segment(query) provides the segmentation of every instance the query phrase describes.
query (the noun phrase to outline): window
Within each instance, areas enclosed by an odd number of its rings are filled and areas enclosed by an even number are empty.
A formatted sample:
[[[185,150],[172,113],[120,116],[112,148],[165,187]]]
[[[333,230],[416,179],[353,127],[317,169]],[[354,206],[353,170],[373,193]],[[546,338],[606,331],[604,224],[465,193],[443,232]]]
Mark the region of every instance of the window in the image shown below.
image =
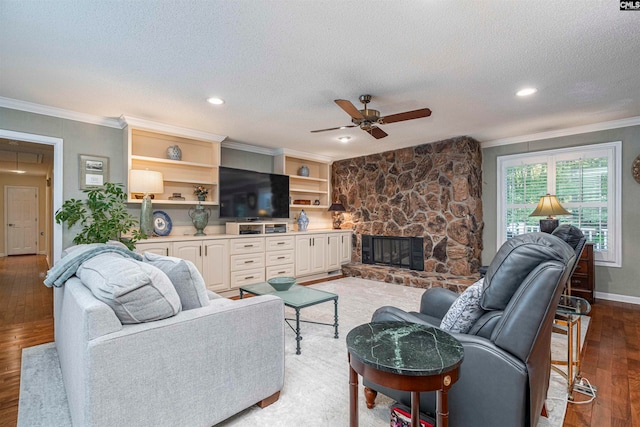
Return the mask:
[[[539,217],[529,217],[530,213],[535,209],[541,196],[547,193],[555,194],[564,208],[571,212],[571,216],[559,216],[560,223],[569,223],[580,228],[594,246],[596,265],[621,267],[621,232],[620,228],[621,176],[620,172],[621,154],[621,142],[608,143],[498,157],[498,214],[497,239],[498,247],[507,240],[516,235],[530,232],[539,231]]]

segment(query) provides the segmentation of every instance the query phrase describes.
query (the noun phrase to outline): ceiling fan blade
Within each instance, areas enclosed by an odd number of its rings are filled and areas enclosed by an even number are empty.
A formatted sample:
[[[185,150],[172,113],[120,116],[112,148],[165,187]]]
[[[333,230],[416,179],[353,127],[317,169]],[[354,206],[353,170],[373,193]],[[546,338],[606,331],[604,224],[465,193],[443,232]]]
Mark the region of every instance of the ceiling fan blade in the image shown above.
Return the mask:
[[[371,127],[370,129],[366,131],[368,133],[374,137],[374,138],[379,139],[380,139],[385,137],[389,135],[384,131],[381,129],[377,127]]]
[[[330,131],[348,128],[353,128],[358,126],[353,125],[349,125],[347,126],[343,126],[331,128],[316,130],[309,131],[312,133],[316,133],[321,132]]]
[[[427,108],[420,109],[386,116],[380,119],[379,124],[386,124],[393,123],[401,121],[410,120],[420,118],[427,117],[431,115],[431,110]]]
[[[360,111],[349,101],[347,100],[338,99],[334,101],[338,106],[339,106],[348,114],[353,118],[356,119],[364,119],[364,117]]]

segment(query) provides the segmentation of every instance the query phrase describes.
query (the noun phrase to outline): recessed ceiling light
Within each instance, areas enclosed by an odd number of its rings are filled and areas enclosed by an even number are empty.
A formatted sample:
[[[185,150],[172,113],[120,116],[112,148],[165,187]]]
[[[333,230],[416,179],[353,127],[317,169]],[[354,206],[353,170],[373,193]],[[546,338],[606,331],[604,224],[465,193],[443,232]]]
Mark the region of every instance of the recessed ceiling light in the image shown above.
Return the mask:
[[[524,88],[515,93],[517,94],[515,95],[522,97],[531,95],[537,92],[537,89],[535,88]]]
[[[338,138],[340,142],[346,143],[352,138],[349,136],[345,136]]]
[[[224,104],[225,101],[223,99],[215,97],[212,97],[207,99],[208,102],[214,105],[219,105]]]

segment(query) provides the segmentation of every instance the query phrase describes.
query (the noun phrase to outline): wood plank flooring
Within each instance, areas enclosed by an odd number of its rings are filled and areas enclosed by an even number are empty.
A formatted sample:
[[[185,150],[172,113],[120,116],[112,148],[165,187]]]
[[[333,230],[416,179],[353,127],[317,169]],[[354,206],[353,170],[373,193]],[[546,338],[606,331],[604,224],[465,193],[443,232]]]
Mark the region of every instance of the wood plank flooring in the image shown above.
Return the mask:
[[[15,426],[17,421],[22,348],[53,341],[53,291],[42,283],[48,269],[45,257],[40,255],[0,257],[0,426]]]
[[[591,324],[586,340],[582,374],[598,387],[598,396],[595,402],[586,405],[568,404],[564,427],[640,427],[640,306],[599,300],[593,306]],[[44,256],[13,256],[0,259],[0,426],[15,426],[17,419],[21,356],[22,348],[53,341],[52,289],[45,287],[42,283],[48,268]],[[582,395],[576,394],[576,400],[583,400]]]

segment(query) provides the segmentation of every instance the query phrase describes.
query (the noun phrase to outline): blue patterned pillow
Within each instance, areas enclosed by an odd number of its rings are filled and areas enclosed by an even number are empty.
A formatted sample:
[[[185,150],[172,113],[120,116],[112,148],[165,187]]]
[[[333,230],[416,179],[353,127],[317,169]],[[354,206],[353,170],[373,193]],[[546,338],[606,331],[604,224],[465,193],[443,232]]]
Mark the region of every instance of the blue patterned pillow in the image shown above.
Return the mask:
[[[485,312],[480,306],[480,300],[482,295],[484,278],[482,278],[470,286],[455,300],[441,321],[440,328],[446,331],[461,333],[467,333],[473,325]]]

